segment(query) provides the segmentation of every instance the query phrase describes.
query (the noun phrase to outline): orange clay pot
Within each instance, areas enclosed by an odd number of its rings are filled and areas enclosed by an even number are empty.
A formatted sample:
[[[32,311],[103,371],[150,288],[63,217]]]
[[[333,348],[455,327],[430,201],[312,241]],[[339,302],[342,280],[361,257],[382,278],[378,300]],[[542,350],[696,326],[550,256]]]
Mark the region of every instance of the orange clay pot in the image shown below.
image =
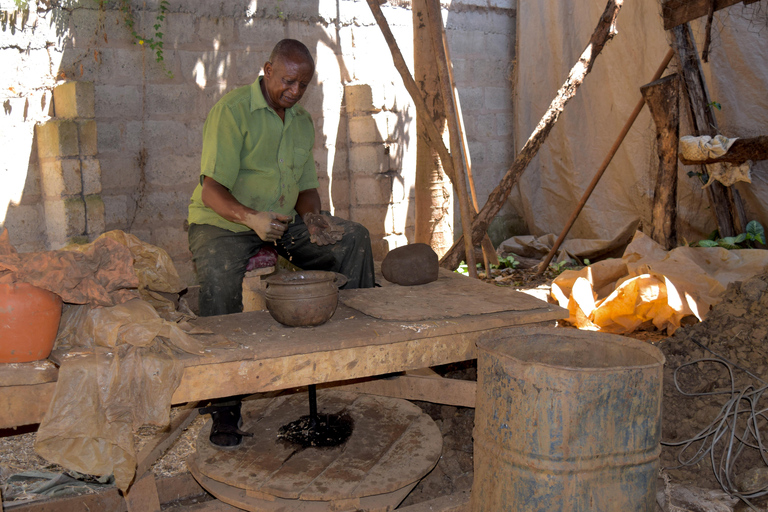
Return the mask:
[[[0,363],[14,363],[27,362],[45,359],[50,355],[57,333],[62,310],[62,301],[59,296],[51,292],[26,283],[19,282],[14,284],[0,284]]]

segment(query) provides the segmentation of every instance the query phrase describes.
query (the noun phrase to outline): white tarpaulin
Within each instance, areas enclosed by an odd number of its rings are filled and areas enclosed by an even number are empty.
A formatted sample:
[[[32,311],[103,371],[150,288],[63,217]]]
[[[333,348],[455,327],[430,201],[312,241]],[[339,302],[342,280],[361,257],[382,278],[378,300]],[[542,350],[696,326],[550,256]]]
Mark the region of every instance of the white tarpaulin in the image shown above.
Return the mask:
[[[657,1],[626,1],[618,16],[618,35],[605,46],[590,74],[521,178],[517,191],[510,196],[510,203],[525,220],[532,235],[560,232],[640,97],[639,87],[648,83],[670,48]],[[605,6],[606,0],[518,0],[517,80],[515,93],[516,127],[516,147],[522,147],[587,43]],[[715,14],[709,64],[703,64],[711,98],[722,107],[715,112],[722,133],[729,137],[750,137],[768,134],[768,0],[749,5],[736,4]],[[613,239],[633,218],[650,227],[652,198],[658,159],[655,147],[655,127],[645,107],[571,230],[569,237]],[[679,165],[678,233],[689,241],[701,239],[716,228],[701,182],[686,175],[691,168]],[[746,202],[748,220],[755,219],[768,226],[768,162],[762,161],[752,168],[752,184],[741,183],[736,186]],[[691,23],[700,51],[704,38],[704,19]],[[690,134],[684,113],[680,136]]]

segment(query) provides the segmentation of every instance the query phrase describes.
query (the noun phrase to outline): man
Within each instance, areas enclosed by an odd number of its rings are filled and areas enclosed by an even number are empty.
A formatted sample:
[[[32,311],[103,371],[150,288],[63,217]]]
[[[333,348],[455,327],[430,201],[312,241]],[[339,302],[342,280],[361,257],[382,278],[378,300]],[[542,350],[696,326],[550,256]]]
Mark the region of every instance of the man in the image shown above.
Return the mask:
[[[223,96],[211,110],[204,124],[200,182],[193,193],[189,210],[189,242],[200,283],[200,312],[202,316],[242,312],[242,283],[248,261],[266,244],[273,244],[279,254],[305,270],[328,270],[343,273],[348,279],[346,289],[374,286],[373,261],[368,231],[361,225],[321,213],[317,176],[312,153],[314,142],[314,127],[309,113],[297,103],[305,92],[314,74],[314,61],[305,45],[294,39],[285,39],[277,43],[264,67],[264,74],[249,86],[239,88]],[[245,433],[239,430],[240,401],[231,401],[228,406],[212,408],[213,424],[210,441],[218,446],[236,446]]]

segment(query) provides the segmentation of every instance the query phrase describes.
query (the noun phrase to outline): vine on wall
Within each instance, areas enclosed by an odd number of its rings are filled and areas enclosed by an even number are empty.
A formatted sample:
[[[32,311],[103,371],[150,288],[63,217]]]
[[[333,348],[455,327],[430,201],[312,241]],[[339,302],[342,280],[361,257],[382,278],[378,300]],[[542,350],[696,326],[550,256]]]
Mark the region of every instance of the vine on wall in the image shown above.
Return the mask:
[[[155,31],[153,37],[148,37],[137,32],[135,25],[135,20],[131,6],[131,0],[119,0],[119,7],[123,14],[124,23],[134,38],[134,44],[145,45],[151,49],[154,53],[156,62],[162,64],[167,74],[172,77],[172,73],[164,66],[163,45],[163,32],[160,30],[168,9],[169,4],[168,0],[160,0],[159,7],[153,27]]]

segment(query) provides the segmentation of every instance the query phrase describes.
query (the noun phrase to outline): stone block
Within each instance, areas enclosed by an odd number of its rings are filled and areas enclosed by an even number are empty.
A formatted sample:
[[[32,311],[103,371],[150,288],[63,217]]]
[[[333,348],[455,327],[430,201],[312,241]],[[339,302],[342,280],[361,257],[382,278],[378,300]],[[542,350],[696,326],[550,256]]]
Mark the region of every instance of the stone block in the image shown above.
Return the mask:
[[[69,29],[71,45],[76,48],[90,48],[94,46],[97,41],[97,37],[102,36],[103,31],[101,15],[101,11],[94,9],[84,9],[80,8],[71,10],[70,25]]]
[[[153,151],[162,150],[174,155],[186,155],[198,149],[198,145],[193,143],[192,140],[197,138],[197,134],[189,130],[184,123],[178,121],[168,120],[150,120],[144,123],[146,133],[146,137],[144,141],[144,145],[149,152]]]
[[[208,51],[212,50],[216,51],[224,49],[230,49],[235,39],[234,19],[226,17],[212,17],[202,16],[197,18],[194,30],[196,38],[196,44],[201,45],[204,50]]]
[[[388,209],[388,205],[380,205],[376,206],[350,206],[349,220],[360,223],[369,230],[372,239],[386,235],[385,225],[385,221]]]
[[[472,30],[446,30],[446,37],[452,58],[455,54],[457,58],[464,58],[486,54],[488,50],[486,46],[486,39],[484,30],[480,29]]]
[[[134,193],[139,188],[141,179],[141,172],[137,164],[137,154],[118,154],[114,156],[103,156],[99,158],[101,170],[101,176],[102,190],[108,194]]]
[[[387,137],[387,129],[386,118],[382,117],[364,116],[350,117],[348,126],[349,132],[349,138],[352,143],[360,143],[383,142]]]
[[[485,35],[487,55],[499,59],[507,60],[511,58],[514,52],[515,41],[507,33],[495,34],[490,33]]]
[[[105,206],[100,194],[92,194],[84,197],[86,221],[86,233],[91,240],[105,232]]]
[[[101,177],[101,171],[99,159],[94,158],[85,158],[81,160],[81,170],[83,194],[87,195],[96,194],[100,194],[102,190]]]
[[[267,58],[275,44],[280,40],[287,37],[287,28],[283,20],[266,18],[256,18],[254,17],[239,23],[235,26],[238,40],[241,46],[245,46],[249,51],[266,52]]]
[[[507,137],[514,133],[514,117],[512,113],[508,113],[495,114],[496,122],[496,136]]]
[[[4,226],[8,231],[11,244],[20,252],[28,252],[31,250],[45,250],[45,222],[41,204],[37,203],[28,205],[22,204],[18,205],[11,203],[5,215],[4,221],[0,225],[0,233]],[[36,249],[29,248],[34,246]]]
[[[86,223],[85,218],[85,204],[82,197],[63,199],[52,199],[44,201],[46,232],[49,249],[57,249],[62,247],[69,243],[71,237],[82,236],[85,232]]]
[[[141,104],[142,98],[141,87],[136,85],[99,85],[95,108],[99,120],[116,118],[124,121],[134,119],[139,119],[142,114]]]
[[[189,28],[194,27],[196,16],[190,13],[170,12],[166,14],[163,39],[164,43],[164,47],[177,49],[187,47],[194,39],[194,31]]]
[[[496,136],[495,118],[495,114],[480,114],[474,117],[474,135],[478,138],[492,138]]]
[[[374,176],[366,175],[353,176],[353,185],[355,193],[355,204],[360,206],[390,204],[392,196],[392,188],[391,179],[383,175]]]
[[[487,87],[485,89],[485,107],[490,110],[507,110],[512,108],[512,93],[509,88]]]
[[[385,153],[385,148],[383,144],[353,144],[349,150],[349,167],[352,174],[360,173],[375,174],[387,171],[388,159]]]
[[[354,84],[344,86],[344,90],[346,109],[348,114],[357,113],[367,113],[376,110],[373,104],[373,99],[371,86],[367,84]]]
[[[95,105],[94,86],[92,82],[69,81],[55,87],[53,91],[54,107],[55,116],[61,118],[93,118],[95,115]]]
[[[482,109],[484,104],[484,89],[481,87],[458,88],[460,101],[463,110],[467,111],[478,110]]]
[[[96,122],[93,118],[86,120],[77,120],[78,137],[80,148],[80,156],[82,157],[95,156],[98,152],[98,139]]]
[[[54,158],[42,159],[40,164],[42,183],[42,189],[44,197],[51,199],[80,194],[82,192],[81,171],[81,163],[79,158],[68,158],[62,159]]]
[[[128,195],[114,195],[112,196],[102,196],[104,204],[105,216],[105,230],[111,230],[118,229],[127,230],[130,224],[129,211],[129,204],[133,209],[134,202]]]
[[[163,151],[158,152],[150,152],[146,169],[146,182],[153,187],[160,187],[177,188],[179,184],[187,184],[192,183],[196,184],[200,173],[200,156],[170,155]]]
[[[50,158],[56,158],[72,156],[79,156],[80,152],[78,138],[78,129],[77,125],[74,121],[54,119],[40,125],[36,126],[38,153],[39,159]]]
[[[161,117],[188,118],[196,103],[198,92],[197,88],[191,84],[151,84],[146,86],[146,97],[148,110],[154,118]]]
[[[99,121],[97,133],[97,147],[101,148],[102,153],[107,153],[120,151],[122,146],[122,138],[125,131],[125,123],[118,121]]]

